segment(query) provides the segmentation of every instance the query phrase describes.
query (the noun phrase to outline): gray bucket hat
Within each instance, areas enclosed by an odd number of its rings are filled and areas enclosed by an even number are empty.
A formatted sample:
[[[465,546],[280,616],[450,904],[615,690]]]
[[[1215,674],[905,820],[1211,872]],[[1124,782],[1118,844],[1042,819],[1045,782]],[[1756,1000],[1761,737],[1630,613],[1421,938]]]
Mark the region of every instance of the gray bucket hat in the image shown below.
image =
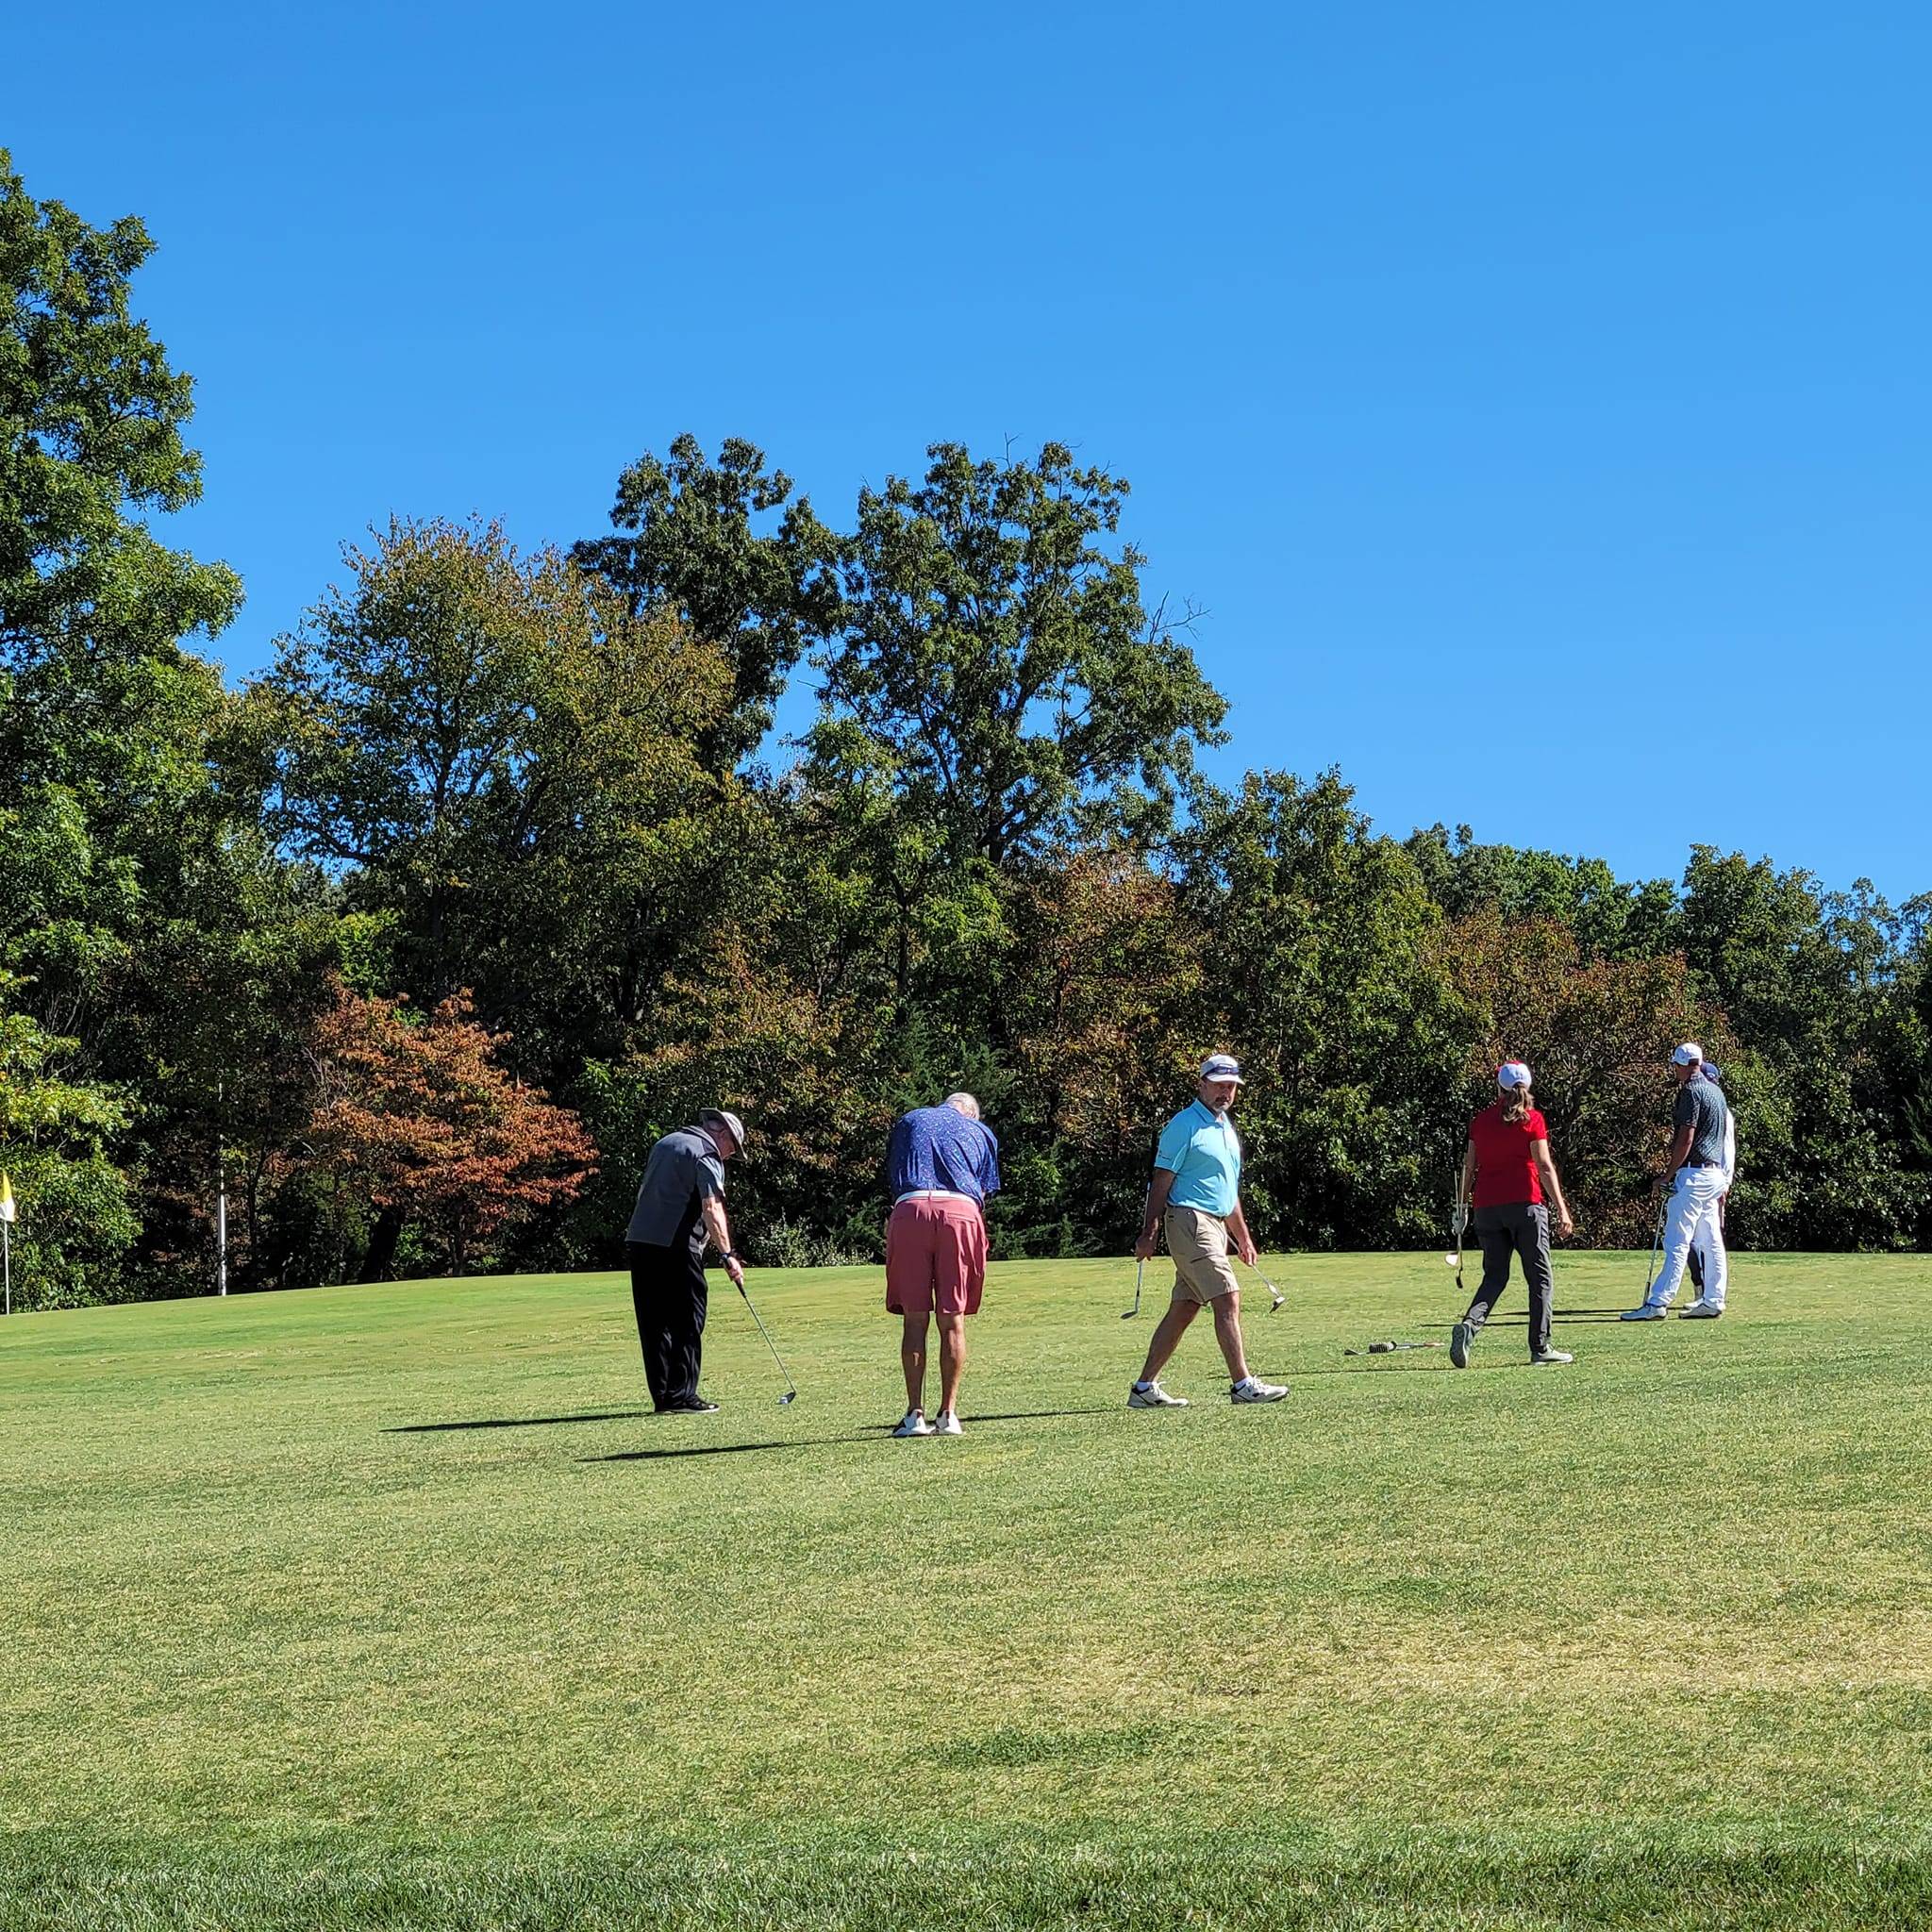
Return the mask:
[[[741,1148],[744,1145],[746,1137],[743,1125],[739,1116],[732,1112],[721,1109],[708,1108],[700,1110],[699,1125],[722,1124],[727,1131],[736,1144]]]

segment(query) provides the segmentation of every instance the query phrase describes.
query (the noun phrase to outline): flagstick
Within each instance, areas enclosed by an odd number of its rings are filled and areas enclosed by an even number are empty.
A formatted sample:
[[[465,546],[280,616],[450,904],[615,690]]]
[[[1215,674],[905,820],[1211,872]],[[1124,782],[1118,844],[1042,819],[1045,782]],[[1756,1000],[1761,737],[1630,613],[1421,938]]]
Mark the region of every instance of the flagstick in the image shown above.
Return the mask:
[[[11,1316],[10,1274],[10,1222],[0,1220],[0,1257],[4,1259],[5,1291],[5,1314]]]
[[[225,1152],[221,1136],[221,1110],[225,1096],[225,1083],[218,1083],[218,1106],[216,1149],[217,1174],[216,1248],[217,1294],[222,1298],[227,1295],[227,1263]]]

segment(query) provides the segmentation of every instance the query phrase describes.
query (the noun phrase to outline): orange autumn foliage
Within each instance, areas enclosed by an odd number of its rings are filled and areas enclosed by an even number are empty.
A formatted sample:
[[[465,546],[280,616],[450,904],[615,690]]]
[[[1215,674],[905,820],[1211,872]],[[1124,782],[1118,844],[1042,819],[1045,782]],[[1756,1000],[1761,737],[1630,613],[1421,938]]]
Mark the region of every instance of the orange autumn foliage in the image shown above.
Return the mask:
[[[364,1191],[373,1205],[421,1224],[440,1240],[456,1274],[495,1237],[543,1208],[573,1199],[596,1169],[597,1149],[577,1117],[539,1090],[515,1081],[497,1062],[504,1039],[475,1023],[467,989],[440,1004],[426,1016],[411,1016],[402,1003],[358,995],[339,982],[310,1038],[321,1092],[307,1138],[320,1163]]]

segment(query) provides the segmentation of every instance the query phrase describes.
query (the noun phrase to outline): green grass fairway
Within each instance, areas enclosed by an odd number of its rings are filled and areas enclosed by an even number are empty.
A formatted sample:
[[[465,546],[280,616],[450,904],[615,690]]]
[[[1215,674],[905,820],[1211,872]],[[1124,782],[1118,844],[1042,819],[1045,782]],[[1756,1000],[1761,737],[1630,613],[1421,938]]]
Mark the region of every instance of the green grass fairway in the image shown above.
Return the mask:
[[[1440,1352],[1349,1358],[1343,1345],[1444,1335],[1457,1300],[1439,1256],[1281,1259],[1289,1309],[1247,1315],[1255,1368],[1293,1383],[1285,1405],[1232,1410],[1204,1322],[1167,1377],[1191,1409],[1131,1414],[1122,1405],[1163,1290],[1127,1324],[1132,1263],[1020,1264],[993,1270],[958,1441],[888,1441],[903,1399],[876,1270],[753,1275],[752,1289],[804,1391],[791,1409],[743,1307],[716,1275],[706,1383],[722,1414],[657,1419],[645,1407],[626,1289],[615,1275],[435,1282],[17,1318],[0,1325],[6,1548],[0,1709],[0,1928],[441,1931],[625,1927],[1924,1927],[1932,1910],[1932,1259],[1742,1257],[1724,1323],[1620,1325],[1642,1257],[1559,1257],[1561,1371],[1527,1367],[1519,1288],[1462,1374]]]

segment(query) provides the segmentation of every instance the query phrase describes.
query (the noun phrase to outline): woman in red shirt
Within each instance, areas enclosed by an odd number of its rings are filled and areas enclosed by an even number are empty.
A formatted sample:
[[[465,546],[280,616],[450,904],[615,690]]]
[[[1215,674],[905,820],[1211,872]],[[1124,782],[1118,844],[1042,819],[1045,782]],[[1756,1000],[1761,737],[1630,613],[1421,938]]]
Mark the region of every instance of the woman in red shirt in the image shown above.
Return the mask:
[[[1552,1288],[1547,1200],[1555,1205],[1559,1231],[1567,1237],[1574,1229],[1550,1150],[1544,1118],[1533,1104],[1530,1068],[1521,1061],[1507,1061],[1497,1072],[1498,1099],[1471,1123],[1457,1200],[1457,1227],[1462,1226],[1470,1205],[1484,1263],[1481,1282],[1466,1314],[1451,1330],[1450,1356],[1455,1368],[1466,1368],[1470,1350],[1508,1280],[1511,1253],[1520,1256],[1530,1296],[1529,1346],[1532,1365],[1557,1365],[1572,1362],[1573,1356],[1551,1348]]]

